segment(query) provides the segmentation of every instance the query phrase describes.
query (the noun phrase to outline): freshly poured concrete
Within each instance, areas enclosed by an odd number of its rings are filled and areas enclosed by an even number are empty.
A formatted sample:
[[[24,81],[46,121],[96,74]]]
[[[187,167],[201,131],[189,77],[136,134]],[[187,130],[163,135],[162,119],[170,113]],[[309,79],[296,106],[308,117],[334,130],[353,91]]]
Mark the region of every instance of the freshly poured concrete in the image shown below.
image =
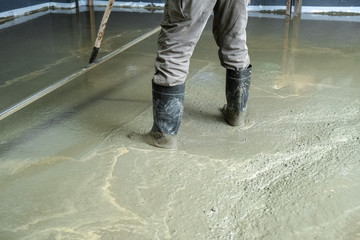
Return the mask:
[[[190,73],[186,84],[185,111],[179,134],[180,149],[172,151],[159,149],[128,139],[127,134],[134,132],[146,133],[152,126],[151,81],[156,47],[156,36],[151,37],[46,97],[0,122],[0,239],[347,239],[360,239],[360,83],[359,79],[360,41],[357,35],[358,23],[327,22],[315,21],[290,22],[289,33],[284,19],[250,18],[248,32],[250,54],[254,68],[246,125],[242,128],[230,127],[223,121],[219,110],[225,102],[224,69],[219,66],[210,24],[205,31],[192,58]]]
[[[2,64],[0,66],[0,111],[3,111],[12,105],[63,78],[64,78],[86,66],[89,61],[99,26],[102,18],[103,12],[83,12],[79,14],[49,14],[16,26],[4,29],[0,29],[0,45],[3,46],[1,53],[3,58]],[[116,12],[115,8],[108,22],[105,33],[97,59],[98,59],[140,36],[158,26],[161,19],[161,14],[156,14],[146,13],[136,14],[124,12]]]

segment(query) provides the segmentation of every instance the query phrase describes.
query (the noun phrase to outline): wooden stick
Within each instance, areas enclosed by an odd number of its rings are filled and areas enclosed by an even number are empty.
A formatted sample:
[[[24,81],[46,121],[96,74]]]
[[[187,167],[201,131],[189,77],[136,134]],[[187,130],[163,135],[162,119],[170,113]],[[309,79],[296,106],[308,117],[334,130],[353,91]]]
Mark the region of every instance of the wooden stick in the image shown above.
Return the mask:
[[[287,0],[286,3],[286,15],[287,15],[291,16],[292,0]]]
[[[115,0],[109,0],[106,9],[104,13],[100,27],[98,33],[93,49],[89,62],[90,64],[94,62],[96,58],[102,41],[107,22],[109,17]]]
[[[294,7],[295,16],[299,17],[301,16],[302,6],[302,0],[295,0],[295,9]]]

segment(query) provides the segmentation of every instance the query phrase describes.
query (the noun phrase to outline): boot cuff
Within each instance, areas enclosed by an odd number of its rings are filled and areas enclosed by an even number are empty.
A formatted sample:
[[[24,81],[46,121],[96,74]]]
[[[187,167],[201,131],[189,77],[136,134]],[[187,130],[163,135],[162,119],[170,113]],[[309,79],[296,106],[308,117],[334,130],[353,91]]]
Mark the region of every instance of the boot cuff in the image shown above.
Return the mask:
[[[185,88],[185,84],[178,85],[174,86],[164,86],[158,85],[154,83],[152,83],[152,91],[157,93],[173,95],[184,95]]]
[[[228,78],[233,79],[240,79],[247,78],[251,76],[252,66],[251,64],[250,64],[247,69],[237,70],[239,71],[228,69],[227,68],[226,74]]]

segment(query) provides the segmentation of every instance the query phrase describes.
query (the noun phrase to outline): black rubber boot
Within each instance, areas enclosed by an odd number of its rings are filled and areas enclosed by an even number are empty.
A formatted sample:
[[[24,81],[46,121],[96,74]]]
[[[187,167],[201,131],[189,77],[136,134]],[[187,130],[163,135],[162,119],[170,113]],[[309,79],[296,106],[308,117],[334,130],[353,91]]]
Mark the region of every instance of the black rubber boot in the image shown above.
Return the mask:
[[[244,121],[244,117],[247,106],[248,99],[250,87],[252,66],[251,64],[247,69],[237,71],[233,70],[227,69],[226,76],[226,96],[227,104],[223,107],[222,112],[225,119],[230,125],[235,126],[243,125]]]
[[[151,130],[148,134],[142,135],[134,133],[130,134],[129,137],[130,139],[137,140],[144,142],[150,145],[162,148],[171,149],[177,149],[177,140],[176,135],[178,132],[181,123],[183,112],[185,84],[169,87],[160,86],[153,83],[152,86],[153,110],[153,126]]]
[[[153,117],[154,123],[151,132],[149,133],[152,137],[155,146],[163,148],[176,148],[177,144],[176,133],[177,135],[180,126],[183,114],[185,84],[175,86],[167,87],[157,85],[153,83],[152,85],[153,103]]]

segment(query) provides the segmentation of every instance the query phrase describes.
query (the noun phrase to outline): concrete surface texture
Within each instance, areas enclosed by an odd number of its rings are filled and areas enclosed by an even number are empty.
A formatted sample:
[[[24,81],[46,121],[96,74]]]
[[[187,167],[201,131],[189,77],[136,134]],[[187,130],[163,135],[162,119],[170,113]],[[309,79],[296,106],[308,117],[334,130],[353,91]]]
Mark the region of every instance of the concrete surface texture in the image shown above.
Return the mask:
[[[212,38],[210,21],[194,53],[186,86],[184,118],[179,133],[180,149],[172,151],[159,149],[128,139],[126,135],[132,132],[146,133],[152,125],[151,94],[151,79],[156,48],[156,35],[145,40],[44,98],[0,122],[0,239],[275,239],[360,239],[360,85],[359,76],[360,44],[357,32],[360,24],[351,22],[305,21],[265,18],[250,18],[248,28],[248,44],[253,67],[253,77],[245,127],[230,127],[223,120],[219,110],[225,102],[225,70],[220,67],[217,57],[217,48]],[[137,19],[135,13],[128,18]]]

